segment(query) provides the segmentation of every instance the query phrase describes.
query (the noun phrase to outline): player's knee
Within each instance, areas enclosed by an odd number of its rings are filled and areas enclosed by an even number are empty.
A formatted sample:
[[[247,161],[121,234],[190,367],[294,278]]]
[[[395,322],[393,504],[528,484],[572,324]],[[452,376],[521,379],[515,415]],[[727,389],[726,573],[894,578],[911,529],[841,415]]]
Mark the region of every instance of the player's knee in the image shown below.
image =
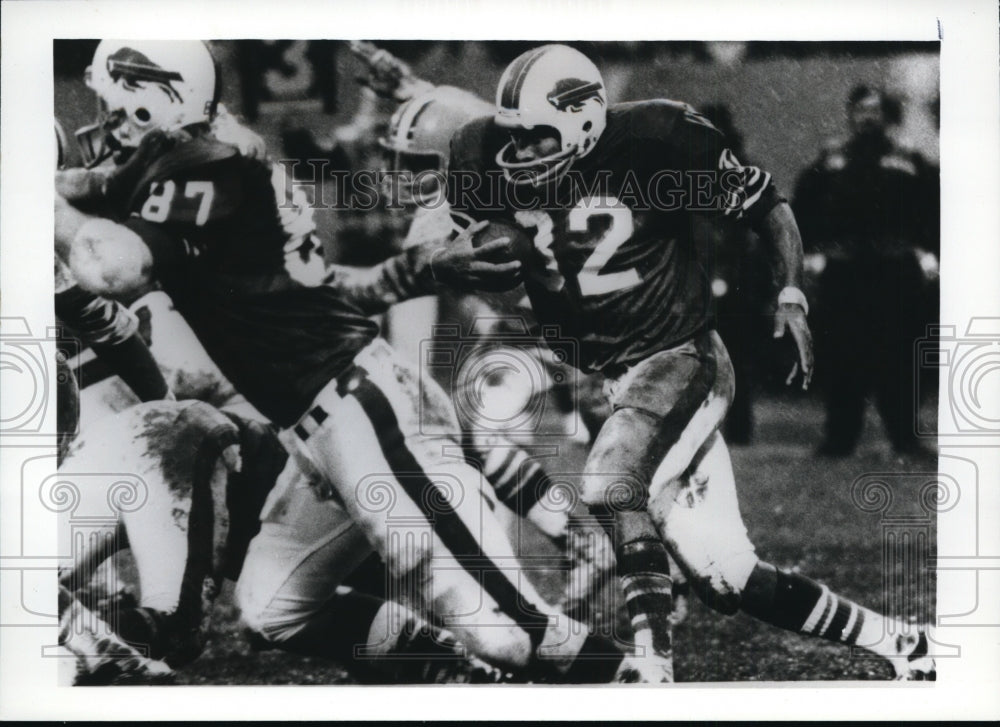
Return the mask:
[[[308,621],[308,616],[303,614],[289,618],[288,614],[280,614],[270,610],[262,609],[250,613],[242,612],[244,625],[254,636],[258,646],[280,647],[293,638],[304,629]]]
[[[581,500],[590,507],[597,506],[613,510],[636,510],[645,506],[649,482],[658,462],[654,444],[658,428],[656,419],[650,415],[636,409],[620,409],[610,417],[602,428],[587,459],[581,486]]]
[[[512,625],[494,625],[482,628],[466,628],[461,633],[461,640],[468,650],[494,665],[506,670],[516,672],[526,669],[531,663],[534,657],[534,650],[529,637],[526,632]]]
[[[285,605],[276,597],[263,595],[241,581],[236,588],[236,599],[244,626],[254,634],[259,641],[270,646],[279,646],[293,637],[305,627],[314,612],[308,609]]]
[[[235,602],[240,611],[241,619],[245,627],[258,634],[263,628],[266,622],[266,605],[260,598],[255,598],[251,588],[245,586],[242,578],[237,584],[235,591]]]
[[[383,546],[380,550],[391,579],[402,582],[408,579],[415,579],[410,582],[423,583],[429,579],[432,569],[434,532],[429,529],[417,529],[408,532],[404,530],[392,533],[381,542]]]
[[[709,607],[723,614],[732,615],[739,609],[743,590],[758,560],[754,547],[740,523],[728,524],[721,519],[713,523],[703,518],[681,517],[694,511],[675,506],[668,528],[668,545],[678,564],[688,577],[692,590]]]
[[[743,590],[758,559],[752,549],[728,557],[720,562],[713,563],[701,570],[690,574],[691,587],[701,601],[714,610],[725,615],[733,615],[740,609]]]
[[[528,594],[520,593],[516,603],[498,604],[482,586],[460,570],[442,569],[435,572],[435,587],[430,612],[449,616],[447,627],[468,650],[492,664],[508,671],[524,670],[532,660],[534,652],[530,630],[539,626],[535,620],[534,605],[530,604]]]

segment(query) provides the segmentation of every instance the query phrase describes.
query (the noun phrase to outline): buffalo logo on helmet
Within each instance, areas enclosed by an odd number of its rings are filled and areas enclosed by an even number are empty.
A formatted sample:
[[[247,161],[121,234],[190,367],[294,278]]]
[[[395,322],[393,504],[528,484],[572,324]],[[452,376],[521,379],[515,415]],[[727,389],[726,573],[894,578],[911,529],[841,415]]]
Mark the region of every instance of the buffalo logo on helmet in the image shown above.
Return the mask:
[[[568,109],[575,112],[582,110],[584,102],[593,97],[603,105],[603,101],[600,95],[603,85],[599,82],[587,82],[576,78],[560,79],[554,87],[546,96],[547,101],[559,111],[564,111]]]
[[[182,100],[179,94],[172,84],[175,81],[184,82],[181,74],[175,71],[168,71],[155,63],[142,53],[129,47],[122,47],[107,58],[107,70],[112,81],[122,80],[124,88],[135,90],[138,82],[151,82],[161,85],[172,99],[178,102]]]

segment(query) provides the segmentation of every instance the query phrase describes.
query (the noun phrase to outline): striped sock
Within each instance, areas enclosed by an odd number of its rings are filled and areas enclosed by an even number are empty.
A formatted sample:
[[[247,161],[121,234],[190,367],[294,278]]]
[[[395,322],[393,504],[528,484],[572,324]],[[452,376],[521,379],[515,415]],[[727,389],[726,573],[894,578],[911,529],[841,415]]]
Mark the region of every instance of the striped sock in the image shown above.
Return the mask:
[[[743,593],[742,609],[750,615],[777,626],[832,641],[865,648],[882,657],[901,656],[898,639],[890,638],[890,633],[908,633],[912,629],[896,619],[889,619],[834,593],[827,587],[798,574],[779,571],[767,564],[758,563]]]
[[[870,619],[881,619],[874,613],[834,594],[825,586],[820,586],[821,594],[809,616],[799,629],[804,633],[833,641],[837,641],[851,645],[858,643],[858,638],[864,628],[866,621]]]
[[[669,619],[672,609],[672,584],[669,574],[669,564],[665,547],[659,540],[641,539],[623,544],[617,553],[618,570],[637,647],[649,648],[655,653],[668,658],[671,654],[671,625]]]
[[[485,452],[481,460],[482,472],[495,491],[498,500],[522,517],[527,516],[530,511],[546,493],[550,486],[547,475],[539,462],[531,459],[529,454],[522,448],[513,445],[493,448]]]
[[[916,643],[915,638],[895,638],[915,634],[914,628],[896,619],[888,618],[833,593],[823,585],[823,594],[800,631],[822,638],[864,648],[880,656],[888,658],[905,655],[907,646]]]

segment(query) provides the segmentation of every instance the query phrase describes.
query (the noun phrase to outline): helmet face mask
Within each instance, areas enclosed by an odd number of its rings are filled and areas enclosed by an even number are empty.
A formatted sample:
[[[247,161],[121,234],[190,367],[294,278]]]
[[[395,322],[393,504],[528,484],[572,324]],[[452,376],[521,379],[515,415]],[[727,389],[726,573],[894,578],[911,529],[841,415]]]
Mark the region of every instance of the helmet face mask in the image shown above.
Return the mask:
[[[92,63],[85,73],[85,84],[97,94],[98,113],[96,122],[76,132],[87,167],[94,167],[115,153],[118,162],[128,149],[135,149],[146,134],[155,129],[171,131],[196,123],[210,122],[215,115],[219,94],[219,77],[215,62],[206,44],[199,41],[117,41],[103,40],[98,46]]]
[[[441,199],[443,193],[447,163],[447,159],[436,153],[414,153],[383,148],[384,154],[381,166],[386,175],[383,182],[383,192],[389,200],[396,204],[426,206],[435,206]]]
[[[86,168],[91,168],[100,164],[113,155],[122,152],[124,148],[114,132],[125,122],[125,115],[123,109],[112,112],[107,111],[107,104],[102,100],[98,103],[101,108],[98,113],[97,120],[92,124],[82,127],[74,133],[80,147]]]
[[[395,156],[394,169],[416,175],[421,173],[430,171],[443,172],[447,165],[447,160],[437,153],[421,153],[397,152]]]
[[[560,178],[571,166],[576,150],[575,146],[564,148],[558,129],[547,126],[511,129],[511,140],[498,153],[497,162],[503,169],[508,180],[515,184],[527,183],[538,186]]]
[[[498,152],[495,160],[511,183],[539,186],[560,180],[576,159],[582,158],[591,152],[606,125],[606,95],[602,78],[596,66],[580,52],[566,46],[547,45],[526,52],[513,61],[504,72],[497,90],[495,122],[500,127],[510,129],[516,136]],[[556,138],[560,147],[530,160],[518,153],[527,139],[517,131],[533,131],[546,129],[545,133]]]

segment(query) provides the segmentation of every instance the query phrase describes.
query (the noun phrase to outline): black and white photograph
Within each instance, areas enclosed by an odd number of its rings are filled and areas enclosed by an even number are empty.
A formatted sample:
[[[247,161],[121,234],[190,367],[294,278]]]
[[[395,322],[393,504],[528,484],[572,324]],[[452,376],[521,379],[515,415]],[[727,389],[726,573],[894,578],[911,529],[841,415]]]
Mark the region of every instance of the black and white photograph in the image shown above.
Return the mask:
[[[307,686],[321,705],[351,701],[354,716],[378,716],[398,694],[417,695],[405,718],[429,717],[442,695],[498,706],[466,717],[501,717],[513,693],[558,706],[593,697],[606,717],[683,717],[714,712],[733,697],[734,715],[797,715],[817,687],[820,716],[997,715],[996,697],[977,691],[996,677],[996,474],[1000,309],[974,274],[995,276],[997,138],[986,139],[972,170],[980,129],[996,128],[996,58],[985,58],[987,97],[956,106],[948,22],[928,2],[898,28],[870,14],[868,32],[759,31],[763,17],[713,34],[710,12],[677,34],[641,22],[675,13],[637,3],[627,28],[603,40],[585,22],[590,3],[580,3],[572,26],[526,23],[524,34],[396,26],[388,33],[356,6],[344,26],[298,19],[252,33],[219,20],[146,31],[124,18],[103,32],[94,15],[43,43],[30,136],[38,155],[22,178],[11,116],[4,117],[2,385],[5,681],[24,659],[38,661],[58,702],[135,705],[151,694],[165,717],[187,699],[248,693],[266,706],[227,718],[272,715],[284,687]],[[37,198],[38,226],[8,215],[22,196]],[[980,697],[943,711],[954,688]],[[14,102],[4,53],[4,112]],[[334,7],[305,3],[318,17]]]

